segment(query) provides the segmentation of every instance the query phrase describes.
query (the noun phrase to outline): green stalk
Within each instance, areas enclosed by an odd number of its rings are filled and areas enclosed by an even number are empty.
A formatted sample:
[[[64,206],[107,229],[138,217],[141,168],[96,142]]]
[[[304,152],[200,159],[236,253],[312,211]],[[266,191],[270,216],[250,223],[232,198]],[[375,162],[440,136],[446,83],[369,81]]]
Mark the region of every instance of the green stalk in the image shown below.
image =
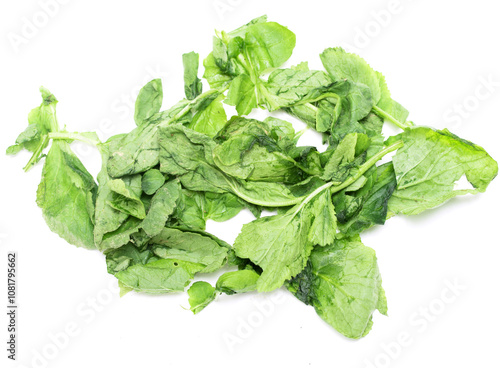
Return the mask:
[[[395,143],[387,147],[372,157],[362,165],[360,166],[357,174],[349,178],[345,182],[338,186],[332,187],[331,192],[332,194],[340,191],[346,188],[352,184],[356,181],[369,169],[374,165],[382,158],[389,153],[399,149],[399,148],[403,147],[404,143],[401,139]]]
[[[35,163],[37,163],[42,152],[45,147],[47,146],[49,139],[47,135],[45,135],[37,148],[26,165],[23,169],[26,173]]]
[[[82,135],[78,133],[62,132],[52,132],[48,134],[48,138],[51,139],[71,140],[75,140],[86,143],[90,145],[96,146],[101,143],[99,139],[91,139],[90,137],[82,136]]]
[[[408,125],[400,122],[391,115],[377,106],[374,106],[372,110],[378,115],[385,120],[387,120],[399,127],[400,129],[404,130],[410,126]]]

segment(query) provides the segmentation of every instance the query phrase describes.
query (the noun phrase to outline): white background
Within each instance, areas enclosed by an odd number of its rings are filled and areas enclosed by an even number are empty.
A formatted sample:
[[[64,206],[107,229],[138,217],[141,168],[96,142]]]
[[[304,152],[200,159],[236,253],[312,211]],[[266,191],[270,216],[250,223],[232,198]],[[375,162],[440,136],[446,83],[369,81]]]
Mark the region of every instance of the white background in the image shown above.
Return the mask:
[[[24,153],[12,158],[0,154],[1,175],[0,252],[0,367],[5,365],[7,331],[5,315],[6,251],[18,251],[19,312],[18,361],[26,367],[196,367],[272,367],[442,367],[499,366],[499,237],[500,180],[493,182],[486,194],[453,200],[445,206],[414,218],[396,218],[364,235],[363,242],[377,251],[389,303],[389,318],[376,314],[373,331],[359,342],[345,339],[320,319],[311,307],[305,306],[284,291],[268,295],[223,296],[196,317],[180,307],[188,305],[186,294],[152,297],[132,293],[120,299],[115,290],[113,276],[107,274],[102,254],[73,247],[48,230],[34,200],[42,165],[25,174],[21,169],[30,157]],[[252,1],[248,0],[194,1],[62,1],[45,16],[41,1],[27,0],[0,4],[0,82],[1,120],[0,149],[3,153],[27,124],[27,113],[42,102],[37,89],[42,84],[57,96],[59,121],[75,132],[98,130],[102,139],[134,128],[132,106],[139,87],[152,78],[162,77],[165,92],[164,109],[183,97],[181,53],[195,50],[203,57],[209,52],[214,29],[230,30],[263,13],[297,33],[297,46],[289,65],[308,60],[312,68],[320,68],[319,53],[328,46],[342,46],[359,53],[386,76],[394,97],[411,111],[410,118],[418,124],[450,129],[455,133],[483,146],[495,159],[500,159],[499,133],[500,71],[498,4],[492,0],[460,1],[403,0],[399,1]],[[246,212],[230,223],[207,225],[210,231],[232,242],[243,223],[252,218]],[[94,175],[101,164],[97,153],[83,146],[74,147]],[[61,336],[68,324],[77,328],[77,335],[66,339]],[[452,110],[465,103],[469,111],[462,118]],[[319,143],[318,137],[309,132],[300,143]],[[60,347],[55,350],[50,336],[59,336]],[[482,84],[489,79],[494,82],[490,93]],[[25,22],[35,20],[35,29],[26,29]],[[404,346],[396,345],[400,335],[406,336]],[[448,285],[455,283],[461,286],[453,294]]]

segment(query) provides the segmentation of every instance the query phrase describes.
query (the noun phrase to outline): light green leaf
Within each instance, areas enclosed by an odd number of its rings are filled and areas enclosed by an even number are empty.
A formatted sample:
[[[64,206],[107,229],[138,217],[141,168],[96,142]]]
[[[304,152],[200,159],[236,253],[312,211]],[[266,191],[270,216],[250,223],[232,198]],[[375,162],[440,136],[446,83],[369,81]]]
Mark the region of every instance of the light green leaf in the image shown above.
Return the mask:
[[[379,82],[381,93],[381,97],[377,105],[381,109],[398,121],[403,124],[405,124],[409,115],[409,111],[400,104],[392,99],[384,76],[380,73],[376,72]]]
[[[350,171],[363,162],[358,162],[354,159],[361,155],[370,146],[370,139],[365,134],[351,133],[346,135],[337,147],[325,166],[324,172],[321,178],[324,180],[333,181],[340,184],[349,176]]]
[[[143,174],[141,185],[144,192],[149,195],[153,195],[160,187],[162,187],[166,180],[164,175],[157,169],[151,169]]]
[[[137,125],[141,125],[145,121],[160,111],[163,99],[163,95],[162,84],[161,79],[154,79],[146,84],[140,91],[135,104],[135,109],[134,118]]]
[[[280,66],[289,59],[295,46],[296,40],[295,34],[285,27],[273,22],[268,22],[264,23],[258,23],[248,27],[245,34],[245,45],[251,64],[258,74],[263,74],[272,69]]]
[[[210,137],[214,137],[227,122],[227,118],[222,102],[225,97],[221,94],[215,99],[204,109],[197,112],[194,116],[189,127],[193,130],[207,135]]]
[[[169,122],[187,106],[189,101],[183,100],[168,110],[160,113],[146,123],[140,125],[130,132],[111,141],[109,145],[109,157],[107,161],[107,171],[110,176],[115,178],[144,172],[158,165],[159,161],[159,149],[157,135],[157,127],[159,124]]]
[[[142,177],[138,174],[117,179],[111,180],[107,184],[112,192],[111,199],[108,204],[113,208],[117,210],[140,219],[144,219],[146,215],[144,205],[140,198],[142,193],[141,178]]]
[[[231,192],[244,200],[253,204],[274,207],[288,206],[296,203],[296,199],[291,193],[286,186],[280,183],[256,182],[248,182],[230,177],[223,173],[215,164],[213,158],[213,153],[216,143],[207,136],[193,131],[180,125],[173,125],[160,129],[159,143],[161,148],[161,165],[160,170],[165,173],[178,176],[183,186],[194,191],[204,191],[218,193]],[[184,147],[180,151],[178,147]]]
[[[176,207],[176,201],[178,200],[180,193],[180,187],[178,181],[171,181],[166,184],[156,192],[151,201],[151,204],[148,212],[141,226],[147,235],[151,237],[158,235],[161,232],[170,216]]]
[[[239,115],[247,115],[251,112],[253,108],[257,107],[257,103],[256,86],[247,74],[241,74],[232,81],[226,98],[225,103],[231,106],[235,106],[237,111]]]
[[[181,260],[169,259],[161,259],[145,264],[136,264],[126,269],[115,274],[115,277],[125,286],[130,289],[140,292],[155,294],[183,291],[195,274],[205,267],[196,263],[186,262]]]
[[[198,53],[193,52],[182,54],[184,70],[184,88],[186,97],[188,100],[192,100],[202,93],[202,85],[201,81],[198,77],[199,57]]]
[[[324,67],[327,71],[335,80],[339,81],[343,79],[347,79],[353,82],[366,85],[371,91],[374,104],[377,104],[380,99],[381,95],[380,87],[378,77],[375,71],[359,56],[355,54],[345,52],[342,48],[328,48],[322,52],[320,56]]]
[[[233,77],[226,74],[220,69],[215,60],[213,53],[210,53],[204,61],[203,63],[205,70],[203,76],[207,81],[209,83],[210,87],[215,89],[219,88],[223,88],[225,86],[231,81]]]
[[[414,215],[438,206],[458,195],[473,194],[484,192],[489,184],[498,175],[498,163],[490,157],[482,147],[462,139],[446,130],[438,131],[424,127],[408,128],[404,133],[390,139],[388,143],[401,138],[405,144],[393,158],[394,167],[397,180],[397,188],[389,202],[389,216],[399,214]],[[464,175],[475,189],[454,189],[456,183]]]
[[[159,235],[155,236],[150,243],[154,245],[153,251],[156,256],[163,259],[175,259],[195,263],[202,266],[198,271],[207,273],[215,271],[224,265],[227,261],[228,249],[209,237],[198,233],[169,228],[164,228]]]
[[[54,141],[47,155],[42,173],[42,178],[37,191],[37,204],[42,209],[43,215],[50,229],[70,243],[79,247],[95,249],[93,234],[94,226],[92,221],[96,191],[96,185],[93,178],[73,152],[65,141]]]
[[[293,279],[289,285],[289,289],[299,299],[305,303],[313,306],[320,317],[345,336],[354,339],[358,339],[366,335],[372,324],[371,320],[373,312],[377,309],[382,313],[386,314],[387,310],[386,301],[381,284],[381,279],[376,260],[375,252],[362,244],[359,237],[337,239],[334,244],[326,247],[316,247],[312,253],[308,265],[300,275]]]
[[[133,265],[137,264],[141,264],[143,265],[149,262],[153,256],[151,250],[147,249],[140,251],[133,243],[129,243],[121,247],[110,251],[106,253],[106,261],[108,273],[113,274],[124,270]]]
[[[195,314],[200,312],[209,304],[215,299],[216,295],[215,290],[209,283],[203,281],[199,281],[192,284],[187,293],[189,297],[190,310]]]
[[[260,218],[244,225],[234,244],[234,249],[237,256],[241,258],[247,258],[262,268],[263,272],[257,283],[258,292],[266,292],[274,290],[282,286],[285,281],[297,275],[305,266],[313,245],[308,238],[312,215],[308,210],[302,210],[302,207],[294,208],[284,214]]]
[[[335,210],[331,198],[330,192],[326,190],[315,198],[315,199],[312,203],[311,211],[314,218],[308,235],[311,243],[323,246],[333,243],[336,235],[337,225],[337,220]]]
[[[260,276],[259,274],[252,269],[244,269],[240,270],[231,272],[227,272],[221,275],[217,281],[216,286],[216,290],[224,293],[230,295],[237,293],[242,293],[249,292],[257,290],[257,282]]]

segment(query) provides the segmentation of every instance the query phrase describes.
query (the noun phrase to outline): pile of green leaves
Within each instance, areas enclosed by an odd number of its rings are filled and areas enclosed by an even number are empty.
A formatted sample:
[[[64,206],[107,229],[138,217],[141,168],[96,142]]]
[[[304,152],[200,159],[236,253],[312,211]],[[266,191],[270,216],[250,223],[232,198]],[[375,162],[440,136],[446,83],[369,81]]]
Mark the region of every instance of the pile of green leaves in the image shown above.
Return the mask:
[[[42,87],[42,104],[30,112],[28,126],[6,153],[15,154],[23,149],[34,153],[24,170],[28,170],[44,158],[42,177],[36,199],[51,230],[76,246],[100,250],[106,257],[107,271],[118,278],[121,290],[160,294],[188,290],[190,309],[196,314],[221,294],[273,291],[284,286],[305,304],[311,305],[324,320],[347,337],[358,339],[370,332],[374,310],[387,314],[387,304],[374,250],[362,244],[359,233],[375,225],[381,225],[394,215],[413,215],[438,206],[456,196],[484,192],[499,170],[496,162],[480,147],[447,131],[415,125],[408,120],[408,110],[392,99],[383,75],[371,68],[363,59],[340,48],[327,48],[320,56],[325,70],[310,70],[305,62],[289,68],[279,68],[292,56],[296,36],[285,27],[261,17],[231,32],[218,32],[213,39],[213,51],[203,60],[204,78],[211,89],[205,92],[198,76],[199,56],[193,52],[183,55],[185,98],[167,110],[161,110],[163,93],[160,79],[153,80],[142,88],[135,103],[135,129],[101,143],[94,133],[72,133],[61,128],[56,117],[56,97]],[[289,122],[270,116],[262,122],[244,117],[256,108],[285,111],[321,134],[328,147],[323,153],[314,147],[297,145],[299,135]],[[227,221],[247,207],[257,219],[244,225],[233,246],[205,231],[206,220]],[[102,156],[102,169],[95,181],[69,146],[75,139],[97,146]],[[385,139],[381,132],[386,121],[402,129],[400,134]],[[204,281],[190,282],[213,271],[221,274],[214,286]],[[465,175],[473,189],[455,190],[455,183]],[[223,104],[234,106],[239,114],[228,119]],[[278,212],[272,216],[260,217],[262,209]],[[377,162],[391,152],[396,153],[382,165]]]

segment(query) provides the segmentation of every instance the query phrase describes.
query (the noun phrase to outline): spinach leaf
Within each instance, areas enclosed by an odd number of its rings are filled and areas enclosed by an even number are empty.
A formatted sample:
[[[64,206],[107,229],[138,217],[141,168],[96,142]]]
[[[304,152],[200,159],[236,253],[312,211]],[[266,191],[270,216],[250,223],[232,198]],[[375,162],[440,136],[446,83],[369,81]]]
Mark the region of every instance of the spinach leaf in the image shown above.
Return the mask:
[[[215,299],[216,295],[215,289],[208,283],[203,281],[199,281],[192,284],[187,293],[188,293],[189,299],[190,309],[195,315],[201,311],[210,303]]]
[[[159,189],[154,195],[151,200],[151,204],[148,212],[141,226],[142,228],[149,237],[153,237],[159,234],[165,226],[165,224],[176,208],[177,201],[180,194],[180,187],[177,180],[169,182]]]
[[[323,246],[330,244],[332,244],[335,238],[337,229],[337,220],[334,206],[332,202],[330,192],[326,190],[318,196],[316,200],[312,204],[311,211],[314,217],[308,236],[311,242],[318,245]]]
[[[134,118],[137,125],[140,125],[148,119],[159,112],[161,108],[163,97],[163,93],[162,84],[160,79],[154,79],[145,85],[140,91],[135,104],[135,109]]]
[[[199,264],[173,259],[160,259],[144,264],[136,264],[116,273],[115,276],[126,289],[147,293],[154,294],[166,293],[183,291],[195,274],[205,267]]]
[[[342,215],[342,220],[339,226],[340,231],[348,236],[352,236],[374,225],[383,225],[386,220],[388,209],[388,203],[396,187],[396,179],[393,166],[391,162],[377,167],[369,177],[361,188],[346,188],[346,193],[350,190],[356,192],[349,196],[344,193],[339,193],[334,201],[340,201],[344,202],[342,208],[348,207]]]
[[[244,225],[234,244],[236,255],[241,258],[248,258],[264,270],[257,283],[257,291],[266,292],[274,290],[282,286],[285,281],[296,275],[304,268],[313,246],[308,237],[312,218],[309,208],[304,209],[305,205],[299,205],[284,214],[260,218]]]
[[[206,224],[206,220],[210,219],[219,222],[225,221],[237,215],[242,209],[246,207],[246,204],[236,196],[230,193],[223,193],[223,194],[208,192],[196,192],[185,189],[183,189],[176,208],[174,216],[179,223],[190,228],[204,230]]]
[[[270,112],[279,108],[289,107],[301,102],[307,102],[318,98],[327,88],[333,84],[332,80],[324,71],[297,70],[293,69],[278,69],[271,73],[265,85],[265,94],[267,107]]]
[[[133,216],[139,219],[144,219],[146,215],[144,205],[140,198],[142,193],[141,176],[137,174],[124,177],[121,179],[116,179],[108,181],[108,186],[111,191],[111,197],[109,204],[111,207],[128,215]]]
[[[296,40],[295,34],[285,27],[273,22],[267,22],[254,24],[248,27],[245,33],[245,45],[249,60],[256,72],[260,75],[280,66],[289,59],[295,46]]]
[[[228,93],[227,98],[224,102],[227,104],[235,107],[239,115],[246,115],[250,113],[258,104],[257,96],[255,92],[256,88],[254,81],[246,74],[241,74],[234,79],[231,83]]]
[[[95,248],[93,236],[94,226],[93,222],[95,197],[97,188],[93,178],[73,152],[65,141],[59,140],[53,143],[46,157],[42,173],[42,178],[37,191],[37,204],[42,209],[43,215],[50,229],[70,243],[77,246],[91,249]]]
[[[114,274],[118,272],[122,271],[133,265],[138,264],[144,265],[153,259],[154,255],[150,249],[141,250],[136,246],[132,243],[127,243],[127,244],[119,248],[110,251],[106,253],[106,259],[107,269],[110,274]]]
[[[325,166],[323,175],[320,177],[324,180],[333,181],[338,185],[345,181],[349,175],[351,171],[364,162],[364,157],[362,155],[368,148],[370,144],[370,139],[365,134],[351,133],[344,137],[335,150],[333,154],[329,159]]]
[[[142,182],[141,180],[142,190],[148,195],[153,195],[158,189],[162,187],[166,180],[165,176],[157,169],[149,169],[142,177]]]
[[[375,71],[360,57],[354,54],[345,52],[342,48],[328,48],[321,53],[320,57],[324,67],[327,71],[335,80],[339,81],[343,79],[347,79],[353,82],[362,84],[368,87],[371,92],[374,104],[376,105],[380,99],[381,93],[378,77]]]
[[[172,125],[160,128],[159,142],[161,149],[161,171],[168,174],[178,176],[183,186],[194,191],[204,191],[218,193],[231,192],[244,200],[257,205],[273,207],[287,206],[298,202],[284,184],[263,182],[248,182],[227,176],[214,164],[213,153],[216,143],[205,135],[195,132],[180,125]],[[178,147],[184,147],[180,151]]]
[[[210,237],[198,233],[170,228],[164,228],[158,235],[152,238],[151,242],[154,246],[153,251],[156,256],[163,259],[176,259],[204,266],[198,271],[207,273],[212,272],[220,268],[226,263],[229,250]]]
[[[213,159],[218,168],[228,175],[240,179],[256,181],[277,182],[295,182],[302,179],[302,173],[293,159],[288,156],[285,150],[294,145],[293,138],[295,134],[293,128],[288,122],[286,127],[281,120],[267,120],[263,122],[248,119],[238,118],[230,120],[216,140],[219,144],[213,148]]]
[[[221,275],[217,281],[216,286],[216,290],[224,293],[230,295],[237,293],[243,293],[257,290],[257,282],[260,276],[258,273],[251,268],[247,268],[237,271],[227,272]]]
[[[198,53],[193,52],[182,54],[184,70],[184,88],[186,97],[188,100],[192,100],[202,93],[202,85],[201,81],[198,77],[199,57]]]
[[[207,135],[213,137],[220,131],[227,121],[227,117],[224,109],[222,103],[224,96],[221,94],[216,98],[204,109],[197,112],[193,117],[189,127],[193,130]]]
[[[159,124],[174,121],[179,121],[175,118],[182,113],[189,103],[188,101],[184,100],[166,111],[155,115],[149,120],[140,125],[129,133],[111,141],[109,145],[109,157],[107,161],[107,168],[108,174],[112,177],[118,178],[127,175],[137,174],[148,170],[155,167],[159,161],[159,149],[157,135],[157,128]]]
[[[498,175],[498,164],[486,152],[483,148],[468,141],[462,139],[445,129],[441,131],[423,127],[409,128],[398,136],[389,139],[388,143],[400,138],[406,143],[397,153],[393,159],[394,168],[397,180],[397,187],[389,202],[389,215],[401,214],[414,215],[438,206],[458,195],[473,194],[484,192],[489,184]],[[454,189],[456,182],[464,175],[474,189]]]
[[[308,264],[304,271],[291,281],[288,286],[289,290],[300,300],[314,307],[319,316],[338,331],[347,337],[354,339],[359,339],[368,333],[372,325],[372,314],[377,309],[383,314],[387,314],[387,303],[384,291],[381,285],[381,278],[376,260],[375,252],[362,244],[359,236],[335,240],[334,244],[324,247],[316,247],[312,253]]]

